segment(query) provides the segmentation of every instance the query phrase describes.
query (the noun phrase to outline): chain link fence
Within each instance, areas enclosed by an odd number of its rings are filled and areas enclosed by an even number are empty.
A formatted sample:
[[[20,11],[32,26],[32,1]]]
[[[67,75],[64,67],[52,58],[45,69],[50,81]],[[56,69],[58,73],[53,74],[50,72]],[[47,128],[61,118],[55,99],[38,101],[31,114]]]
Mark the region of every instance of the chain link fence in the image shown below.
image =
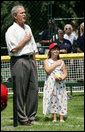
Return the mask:
[[[66,83],[70,83],[69,87],[68,85],[67,87],[67,91],[70,91],[70,87],[71,87],[70,85],[72,84],[72,90],[74,92],[84,92],[84,85],[83,87],[84,77],[84,59],[82,58],[78,59],[74,59],[73,62],[73,64],[71,64],[71,60],[67,59],[66,61],[64,57],[64,60],[66,64],[68,76],[65,81]],[[2,82],[6,84],[4,85],[7,85],[9,92],[9,93],[12,92],[12,82],[11,78],[10,65],[10,60],[6,61],[3,59],[1,62],[1,70]],[[43,65],[44,59],[44,57],[42,61],[42,59],[36,61],[37,67],[38,79],[39,93],[43,92],[44,83],[46,78],[46,73],[44,69],[44,63]],[[83,82],[81,82],[82,80]],[[78,83],[79,82],[81,83]]]

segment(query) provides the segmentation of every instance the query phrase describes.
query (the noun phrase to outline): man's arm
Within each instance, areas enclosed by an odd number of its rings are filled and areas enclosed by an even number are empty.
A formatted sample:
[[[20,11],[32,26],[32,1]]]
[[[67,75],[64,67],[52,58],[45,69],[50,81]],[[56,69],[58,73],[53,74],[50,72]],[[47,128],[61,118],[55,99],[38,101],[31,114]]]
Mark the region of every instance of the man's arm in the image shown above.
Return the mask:
[[[66,49],[62,49],[61,48],[60,53],[64,53],[62,54],[67,53],[67,50]]]
[[[52,42],[52,38],[51,40],[42,40],[39,42],[43,44],[46,43],[51,43]]]
[[[66,64],[64,62],[63,69],[63,75],[62,80],[66,79],[67,75],[67,73]]]
[[[16,53],[17,51],[21,49],[25,46],[27,42],[29,42],[31,38],[31,34],[27,35],[29,34],[26,34],[24,39],[17,45],[19,46],[17,46],[13,49],[11,51],[12,53]]]

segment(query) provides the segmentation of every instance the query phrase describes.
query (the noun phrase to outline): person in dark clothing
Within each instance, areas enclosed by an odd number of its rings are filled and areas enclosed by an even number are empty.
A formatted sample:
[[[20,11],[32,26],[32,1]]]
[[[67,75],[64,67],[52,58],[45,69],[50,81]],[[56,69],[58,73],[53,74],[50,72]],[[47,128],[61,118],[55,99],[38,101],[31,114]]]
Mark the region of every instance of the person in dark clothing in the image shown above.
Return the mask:
[[[80,24],[80,33],[81,33],[79,38],[78,36],[77,43],[77,52],[80,53],[84,53],[84,22]],[[84,68],[80,68],[79,72],[81,73],[79,74],[80,76],[79,75],[80,79],[76,81],[80,82],[84,82],[84,73],[83,75],[84,71]],[[80,58],[79,63],[80,67],[84,65],[84,60],[81,60]]]
[[[71,42],[68,40],[64,38],[64,34],[63,30],[59,29],[58,32],[58,39],[56,41],[57,43],[60,47],[60,53],[71,53],[72,49]]]
[[[81,52],[79,53],[84,52],[84,34],[78,38],[77,41],[77,52]]]
[[[41,36],[40,37],[40,42],[42,46],[48,46],[49,48],[49,46],[52,42],[53,41],[54,43],[55,39],[59,38],[57,36],[58,31],[57,26],[54,26],[54,22],[53,19],[51,23],[50,19],[48,25],[49,23],[49,29],[44,30]],[[39,53],[42,54],[47,53],[47,50],[46,52],[47,48],[43,48],[41,52]]]
[[[77,43],[77,52],[82,53],[80,52],[84,52],[84,23],[83,21],[80,25],[80,34],[81,34],[79,38],[78,36]]]

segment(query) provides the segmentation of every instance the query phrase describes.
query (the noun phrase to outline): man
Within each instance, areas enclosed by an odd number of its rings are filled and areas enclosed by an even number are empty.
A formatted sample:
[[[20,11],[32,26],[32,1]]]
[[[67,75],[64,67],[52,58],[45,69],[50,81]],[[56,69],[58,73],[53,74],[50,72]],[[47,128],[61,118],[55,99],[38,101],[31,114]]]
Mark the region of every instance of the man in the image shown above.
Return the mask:
[[[64,53],[62,54],[67,53],[71,53],[72,48],[71,43],[70,41],[64,38],[64,35],[63,30],[59,29],[58,32],[58,39],[55,41],[59,44],[60,48],[60,53]]]
[[[58,31],[57,26],[55,26],[53,19],[51,23],[51,20],[49,20],[48,25],[49,25],[49,29],[44,30],[41,36],[40,37],[40,42],[42,46],[48,46],[49,48],[49,46],[52,42],[53,41],[56,39],[57,39],[57,29]],[[40,54],[45,54],[43,53],[47,54],[49,50],[47,47],[47,49],[45,48],[44,47],[42,51],[40,51]]]
[[[17,98],[17,109],[18,121],[19,121],[21,125],[28,125],[28,127],[31,123],[30,122],[35,120],[35,116],[37,111],[38,103],[38,87],[37,72],[35,60],[35,53],[38,51],[37,48],[35,41],[30,28],[28,25],[24,24],[26,21],[26,14],[25,10],[23,6],[16,6],[12,8],[11,13],[15,21],[12,26],[9,27],[6,33],[6,41],[8,49],[9,54],[11,57],[11,62],[10,60],[11,66],[11,70],[13,81],[13,89],[16,90]],[[26,114],[24,111],[24,106],[26,106]]]

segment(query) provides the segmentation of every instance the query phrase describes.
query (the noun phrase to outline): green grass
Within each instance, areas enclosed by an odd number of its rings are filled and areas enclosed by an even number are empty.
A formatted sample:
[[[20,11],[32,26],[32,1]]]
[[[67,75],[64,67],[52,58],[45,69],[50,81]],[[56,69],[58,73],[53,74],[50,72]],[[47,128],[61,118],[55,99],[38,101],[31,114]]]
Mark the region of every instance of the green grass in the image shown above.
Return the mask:
[[[43,111],[42,105],[43,106],[42,98],[42,94],[39,94],[39,98],[38,109],[36,117],[36,123],[34,125],[30,126],[22,126],[18,125],[18,127],[13,127],[13,104],[12,95],[9,95],[8,100],[8,105],[6,109],[1,112],[1,131],[84,131],[84,93],[73,93],[73,95],[72,99],[68,100],[68,113],[65,117],[64,115],[65,122],[64,123],[60,123],[59,119],[59,115],[58,118],[58,119],[57,123],[53,123],[52,120],[52,116],[50,113],[47,117],[43,117],[42,111]]]

